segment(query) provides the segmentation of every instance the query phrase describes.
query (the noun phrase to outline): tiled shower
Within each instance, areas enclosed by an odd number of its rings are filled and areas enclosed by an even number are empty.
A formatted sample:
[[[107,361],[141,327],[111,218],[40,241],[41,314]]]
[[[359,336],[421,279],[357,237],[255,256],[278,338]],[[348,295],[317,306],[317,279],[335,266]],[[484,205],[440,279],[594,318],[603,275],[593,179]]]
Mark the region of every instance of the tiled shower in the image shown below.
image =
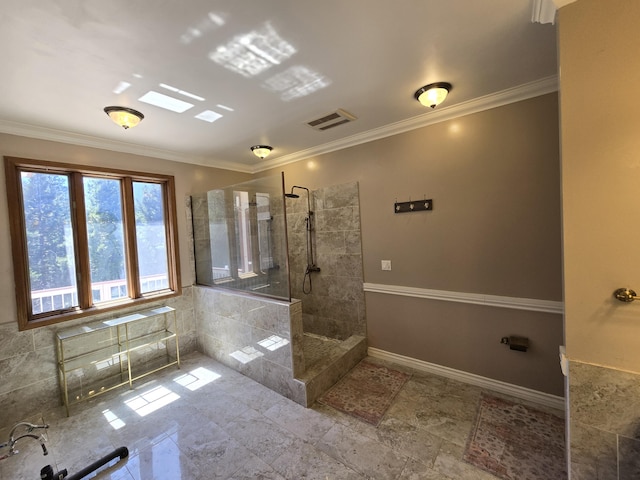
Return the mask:
[[[268,261],[260,260],[262,265],[258,274],[237,274],[238,281],[221,279],[207,286],[198,284],[194,289],[194,301],[199,350],[302,405],[308,406],[366,355],[366,321],[364,302],[358,184],[352,183],[310,190],[309,204],[306,197],[283,199],[281,187],[271,189],[270,196],[264,193],[269,182],[262,181],[258,189],[238,185],[191,198],[191,209],[196,270],[199,281],[212,270],[233,272],[233,264],[230,268],[208,258],[216,233],[202,227],[220,219],[222,209],[215,201],[221,198],[235,198],[235,214],[238,219],[238,206],[242,207],[240,196],[229,192],[249,191],[246,212],[253,206],[256,210],[259,225],[261,219],[272,235],[267,239],[254,235],[253,241],[269,251]],[[313,227],[311,238],[319,271],[311,272],[305,280],[305,272],[308,260],[306,224],[310,215],[308,204],[313,211]],[[289,280],[292,298],[273,298],[267,295],[273,282],[277,292],[282,293],[282,282]],[[226,288],[234,283],[243,286],[242,291]],[[239,260],[232,259],[228,263],[242,265],[241,255],[237,253]],[[280,252],[278,243],[288,244],[288,251]],[[282,235],[286,241],[280,243],[277,235]],[[276,272],[264,274],[270,268]],[[283,215],[286,207],[286,223]]]

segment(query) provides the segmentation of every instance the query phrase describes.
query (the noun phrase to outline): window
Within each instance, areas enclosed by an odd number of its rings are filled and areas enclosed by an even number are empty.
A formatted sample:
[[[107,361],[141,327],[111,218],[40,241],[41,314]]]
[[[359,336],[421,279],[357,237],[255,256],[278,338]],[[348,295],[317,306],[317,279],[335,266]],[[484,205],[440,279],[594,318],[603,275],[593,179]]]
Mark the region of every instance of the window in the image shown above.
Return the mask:
[[[175,206],[174,179],[168,176],[5,157],[5,166],[10,218],[19,329],[49,324],[151,300],[180,293]]]

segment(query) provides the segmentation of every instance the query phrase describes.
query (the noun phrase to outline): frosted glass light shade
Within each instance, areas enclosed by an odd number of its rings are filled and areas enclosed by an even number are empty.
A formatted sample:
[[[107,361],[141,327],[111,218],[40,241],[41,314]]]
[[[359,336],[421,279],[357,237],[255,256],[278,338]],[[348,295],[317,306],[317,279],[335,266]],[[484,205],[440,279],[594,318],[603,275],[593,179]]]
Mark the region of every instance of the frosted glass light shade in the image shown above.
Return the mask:
[[[263,159],[269,155],[273,149],[273,147],[266,145],[255,145],[251,147],[251,149],[255,155],[261,159]]]
[[[439,82],[437,83],[430,84],[421,88],[415,93],[415,97],[422,105],[434,108],[444,101],[452,87],[451,84],[444,82]]]
[[[118,125],[126,129],[133,127],[139,124],[144,117],[144,115],[138,111],[127,107],[110,106],[104,108],[105,113]]]

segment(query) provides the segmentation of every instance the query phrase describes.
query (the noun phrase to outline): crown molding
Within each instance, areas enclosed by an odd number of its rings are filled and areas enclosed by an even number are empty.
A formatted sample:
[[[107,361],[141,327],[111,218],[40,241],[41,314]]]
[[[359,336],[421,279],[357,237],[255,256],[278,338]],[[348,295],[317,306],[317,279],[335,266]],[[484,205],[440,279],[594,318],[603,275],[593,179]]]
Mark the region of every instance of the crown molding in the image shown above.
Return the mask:
[[[464,102],[436,110],[405,120],[397,122],[354,135],[260,163],[259,167],[239,163],[208,159],[203,157],[177,153],[172,151],[100,138],[87,135],[66,132],[50,128],[0,120],[0,132],[20,136],[82,146],[163,159],[173,161],[252,174],[317,156],[406,132],[427,126],[554,92],[558,90],[558,76],[554,75],[542,79]]]
[[[558,87],[558,75],[553,75],[542,79],[464,102],[447,107],[438,109],[406,120],[394,123],[341,139],[270,160],[262,163],[251,172],[254,173],[296,162],[315,156],[324,154],[380,139],[460,117],[484,111],[557,91]]]
[[[213,162],[203,157],[177,153],[169,150],[111,140],[44,127],[12,122],[0,119],[0,133],[13,135],[86,147],[102,149],[124,153],[156,158],[183,163],[189,163],[197,165],[235,171],[245,173],[253,173],[250,166],[232,162],[217,161]]]

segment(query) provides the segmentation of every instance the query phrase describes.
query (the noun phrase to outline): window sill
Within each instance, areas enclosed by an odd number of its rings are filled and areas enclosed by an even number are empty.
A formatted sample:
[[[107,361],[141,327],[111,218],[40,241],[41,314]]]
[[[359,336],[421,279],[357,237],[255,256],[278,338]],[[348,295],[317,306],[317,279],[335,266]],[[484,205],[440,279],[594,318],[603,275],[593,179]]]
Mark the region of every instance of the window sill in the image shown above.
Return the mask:
[[[25,322],[19,322],[19,331],[43,327],[59,323],[106,313],[114,312],[153,302],[176,297],[182,294],[181,287],[174,291],[163,291],[137,299],[129,299],[122,301],[113,301],[82,310],[80,309],[51,314],[45,314]]]

